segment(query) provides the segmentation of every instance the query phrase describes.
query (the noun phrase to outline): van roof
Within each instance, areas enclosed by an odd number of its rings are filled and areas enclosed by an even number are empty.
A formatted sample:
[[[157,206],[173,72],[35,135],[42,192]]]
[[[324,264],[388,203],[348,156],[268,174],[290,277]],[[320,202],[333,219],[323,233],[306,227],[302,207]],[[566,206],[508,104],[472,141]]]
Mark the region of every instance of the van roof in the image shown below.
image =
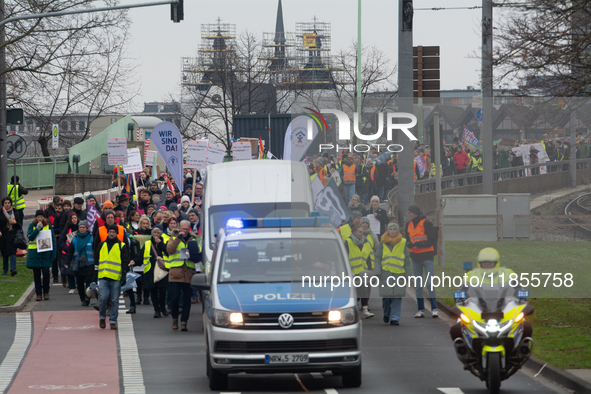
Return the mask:
[[[249,240],[268,239],[288,239],[292,238],[305,239],[334,239],[340,241],[341,237],[335,232],[334,228],[330,227],[300,227],[296,228],[282,228],[281,231],[277,228],[257,229],[242,229],[238,231],[227,231],[225,241]]]
[[[208,199],[211,198],[212,205],[228,205],[240,203],[307,202],[313,210],[313,202],[311,198],[309,175],[304,164],[300,162],[281,160],[250,160],[215,164],[207,167],[207,186],[205,190]]]

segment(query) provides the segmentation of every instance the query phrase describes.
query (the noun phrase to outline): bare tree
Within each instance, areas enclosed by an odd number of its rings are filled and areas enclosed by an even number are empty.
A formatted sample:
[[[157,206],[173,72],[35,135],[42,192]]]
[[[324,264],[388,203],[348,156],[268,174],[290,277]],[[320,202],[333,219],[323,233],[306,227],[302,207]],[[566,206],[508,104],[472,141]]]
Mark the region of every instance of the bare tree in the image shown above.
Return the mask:
[[[27,117],[35,121],[34,139],[40,146],[43,156],[50,156],[48,142],[51,138],[51,123],[62,123],[73,116],[85,119],[83,127],[67,127],[61,130],[62,140],[69,147],[85,139],[89,133],[88,124],[97,117],[110,112],[125,111],[135,92],[130,88],[135,81],[132,77],[133,68],[126,63],[125,52],[128,27],[130,23],[124,10],[17,22],[7,27],[6,49],[7,53],[7,96],[9,105],[22,107]],[[55,12],[80,7],[92,7],[92,1],[50,0],[17,0],[7,4],[7,17],[25,13]]]
[[[495,34],[496,45],[494,55],[495,69],[495,78],[508,86],[516,86],[525,95],[537,92],[551,95],[568,96],[588,95],[591,89],[589,85],[591,70],[591,1],[587,0],[558,1],[552,0],[537,0],[525,2],[516,0],[504,0],[497,5],[508,8],[507,17],[498,24]]]

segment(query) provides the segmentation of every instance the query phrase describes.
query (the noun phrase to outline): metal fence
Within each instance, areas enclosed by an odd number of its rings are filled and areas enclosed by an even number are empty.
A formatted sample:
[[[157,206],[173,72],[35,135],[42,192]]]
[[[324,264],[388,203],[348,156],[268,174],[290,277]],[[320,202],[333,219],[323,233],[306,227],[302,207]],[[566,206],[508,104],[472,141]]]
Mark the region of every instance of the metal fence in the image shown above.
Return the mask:
[[[53,186],[53,164],[52,157],[39,157],[35,158],[27,158],[17,161],[16,168],[16,175],[19,177],[21,185],[26,188],[40,188]],[[56,163],[55,170],[55,174],[68,174],[69,165],[67,160],[68,156],[55,156]],[[10,161],[7,166],[7,179],[10,179],[14,174],[14,165]],[[88,175],[89,171],[88,166],[79,166],[79,173]],[[44,161],[48,159],[51,161]]]

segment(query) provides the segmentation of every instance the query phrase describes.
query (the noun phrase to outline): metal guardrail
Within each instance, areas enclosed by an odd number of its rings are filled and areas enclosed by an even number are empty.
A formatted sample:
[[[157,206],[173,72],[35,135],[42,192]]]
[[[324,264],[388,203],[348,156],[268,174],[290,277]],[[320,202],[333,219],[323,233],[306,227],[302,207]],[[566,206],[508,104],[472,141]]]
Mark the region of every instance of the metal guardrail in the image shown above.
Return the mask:
[[[516,227],[523,227],[528,226],[530,227],[534,225],[533,223],[516,223],[517,219],[531,219],[535,218],[544,219],[591,219],[591,215],[513,215],[513,240],[516,241]],[[546,226],[554,226],[575,227],[575,234],[574,236],[576,241],[576,227],[580,227],[582,223],[554,223],[552,224],[543,224]]]
[[[16,167],[16,174],[19,178],[22,186],[26,188],[31,188],[35,189],[53,186],[53,163],[51,155],[50,157],[45,157],[25,158],[17,160]],[[67,174],[69,167],[68,161],[63,161],[69,157],[61,155],[56,157],[56,174]],[[10,179],[14,173],[13,163],[9,160],[7,167],[7,179]],[[79,173],[88,174],[88,166],[80,166]],[[46,159],[51,160],[46,162]]]

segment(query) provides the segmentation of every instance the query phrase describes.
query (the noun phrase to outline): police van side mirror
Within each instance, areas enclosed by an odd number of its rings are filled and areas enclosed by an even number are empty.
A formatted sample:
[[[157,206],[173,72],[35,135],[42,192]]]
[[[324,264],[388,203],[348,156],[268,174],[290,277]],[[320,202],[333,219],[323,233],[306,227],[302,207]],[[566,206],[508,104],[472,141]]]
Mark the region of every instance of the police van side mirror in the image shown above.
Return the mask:
[[[190,284],[193,289],[200,290],[205,290],[209,291],[210,289],[210,284],[207,283],[207,278],[206,274],[201,273],[197,273],[192,276],[191,282]]]

